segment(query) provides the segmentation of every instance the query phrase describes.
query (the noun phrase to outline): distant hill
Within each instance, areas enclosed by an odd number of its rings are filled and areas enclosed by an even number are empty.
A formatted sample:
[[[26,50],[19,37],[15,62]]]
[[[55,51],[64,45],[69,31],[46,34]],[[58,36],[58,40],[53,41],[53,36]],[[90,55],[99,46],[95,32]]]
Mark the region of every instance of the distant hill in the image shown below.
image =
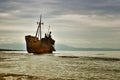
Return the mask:
[[[120,49],[116,49],[108,48],[77,48],[69,46],[62,44],[58,44],[54,47],[56,47],[56,50],[71,51],[120,51]]]

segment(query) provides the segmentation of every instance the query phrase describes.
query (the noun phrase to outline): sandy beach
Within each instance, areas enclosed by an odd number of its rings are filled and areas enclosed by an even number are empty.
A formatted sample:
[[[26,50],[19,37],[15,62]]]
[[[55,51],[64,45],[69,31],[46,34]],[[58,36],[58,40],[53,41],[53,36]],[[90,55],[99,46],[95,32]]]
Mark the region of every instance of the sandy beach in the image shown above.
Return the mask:
[[[18,53],[9,52],[9,53],[4,52],[0,52],[0,80],[119,80],[120,78],[120,58],[108,57],[100,57],[106,54],[104,54],[98,52],[97,57],[93,56],[75,56],[78,52],[71,55],[70,53],[63,55],[63,53],[48,54],[36,55],[18,52]],[[68,56],[69,55],[71,56]]]

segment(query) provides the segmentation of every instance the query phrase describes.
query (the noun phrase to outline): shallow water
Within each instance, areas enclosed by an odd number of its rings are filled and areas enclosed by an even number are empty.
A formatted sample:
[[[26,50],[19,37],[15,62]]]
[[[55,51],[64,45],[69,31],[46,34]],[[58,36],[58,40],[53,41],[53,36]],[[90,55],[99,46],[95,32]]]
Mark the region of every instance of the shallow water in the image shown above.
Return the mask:
[[[54,52],[59,54],[54,54],[57,56],[86,56],[89,57],[87,56],[92,57],[98,57],[111,58],[120,58],[120,51],[60,51],[58,52]]]
[[[119,80],[120,78],[120,60],[119,51],[101,51],[103,52],[95,51],[97,52],[91,51],[80,51],[76,52],[72,51],[65,51],[67,52],[60,51],[62,52],[57,52],[54,54],[46,54],[38,55],[28,54],[24,52],[0,52],[0,80]]]

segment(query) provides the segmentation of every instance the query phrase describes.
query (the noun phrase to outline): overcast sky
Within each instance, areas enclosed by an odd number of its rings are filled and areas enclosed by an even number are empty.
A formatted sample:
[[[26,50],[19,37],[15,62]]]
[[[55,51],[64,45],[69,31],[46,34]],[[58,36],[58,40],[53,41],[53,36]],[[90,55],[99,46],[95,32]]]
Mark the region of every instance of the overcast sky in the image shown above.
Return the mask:
[[[24,39],[25,35],[35,35],[35,32],[37,28],[37,24],[36,24],[39,19],[40,14],[44,15],[43,16],[43,19],[44,25],[42,30],[43,36],[46,31],[47,33],[48,26],[51,25],[52,37],[56,40],[56,44],[64,44],[70,46],[82,48],[120,48],[120,0],[0,0],[0,48],[7,46],[11,44],[25,44],[25,40]]]

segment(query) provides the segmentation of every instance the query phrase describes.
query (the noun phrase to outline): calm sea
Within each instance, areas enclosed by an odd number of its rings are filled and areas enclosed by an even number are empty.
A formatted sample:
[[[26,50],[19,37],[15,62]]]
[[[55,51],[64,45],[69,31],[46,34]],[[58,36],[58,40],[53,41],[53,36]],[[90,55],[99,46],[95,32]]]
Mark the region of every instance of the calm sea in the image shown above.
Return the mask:
[[[120,58],[120,51],[59,51],[55,52],[56,54],[54,55],[59,56],[82,56],[95,57],[100,57],[113,58]]]
[[[57,51],[52,54],[55,56],[82,56],[95,57],[99,57],[112,58],[120,58],[120,51]],[[30,54],[28,53],[26,52],[28,51],[2,51],[5,53],[19,53],[17,54],[21,53],[25,54]],[[31,56],[33,54],[31,53],[30,53]]]
[[[0,52],[0,80],[119,80],[120,78],[120,51],[58,51],[53,54],[43,54],[39,55],[29,54],[25,51],[4,51]]]

